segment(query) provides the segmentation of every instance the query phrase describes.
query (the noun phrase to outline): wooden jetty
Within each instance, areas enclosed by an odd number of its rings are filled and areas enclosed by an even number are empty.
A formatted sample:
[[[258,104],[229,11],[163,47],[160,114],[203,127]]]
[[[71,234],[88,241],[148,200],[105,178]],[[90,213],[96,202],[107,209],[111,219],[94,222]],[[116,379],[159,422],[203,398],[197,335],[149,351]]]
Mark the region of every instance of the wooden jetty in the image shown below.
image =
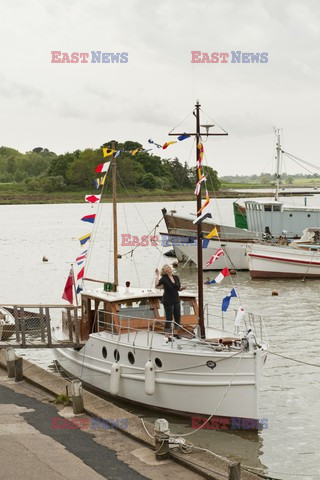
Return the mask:
[[[11,322],[4,325],[0,338],[0,349],[9,347],[18,348],[81,348],[84,344],[80,339],[79,316],[79,306],[71,305],[68,306],[51,304],[47,305],[41,304],[0,304],[10,315]],[[52,337],[52,331],[60,328],[65,328],[69,333],[69,340],[61,342],[55,342]]]

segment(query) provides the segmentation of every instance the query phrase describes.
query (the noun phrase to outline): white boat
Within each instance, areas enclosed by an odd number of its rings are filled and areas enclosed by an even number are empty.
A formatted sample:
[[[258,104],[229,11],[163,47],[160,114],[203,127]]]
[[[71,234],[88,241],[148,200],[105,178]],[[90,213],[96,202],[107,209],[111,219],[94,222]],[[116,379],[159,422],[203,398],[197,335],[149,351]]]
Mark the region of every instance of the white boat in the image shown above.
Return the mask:
[[[298,278],[302,279],[309,278],[320,278],[320,228],[310,228],[305,230],[301,239],[294,241],[289,245],[267,244],[254,244],[248,245],[247,251],[250,274],[252,278]]]
[[[283,151],[280,142],[280,132],[278,128],[275,132],[277,136],[277,145],[276,149],[277,159],[277,171],[275,176],[275,180],[276,191],[274,200],[246,200],[242,206],[238,201],[234,202],[234,215],[236,227],[248,229],[257,232],[265,232],[266,227],[269,228],[273,236],[277,237],[283,235],[284,231],[287,238],[300,238],[304,229],[312,227],[320,227],[320,208],[288,205],[284,202],[279,200],[279,189],[281,177],[280,171],[282,154],[285,153],[289,158],[294,156]]]
[[[170,340],[164,334],[165,316],[161,302],[162,294],[158,289],[140,289],[118,286],[117,275],[117,254],[115,253],[113,292],[109,282],[96,289],[85,288],[81,293],[80,338],[85,344],[81,349],[67,348],[56,349],[55,354],[58,362],[68,373],[79,378],[87,385],[102,392],[142,405],[184,415],[195,414],[200,415],[259,419],[259,390],[263,366],[266,360],[268,346],[263,334],[262,317],[236,311],[229,316],[221,313],[221,306],[203,307],[203,286],[202,271],[199,269],[198,302],[194,293],[183,291],[180,295],[182,306],[181,325],[175,338],[172,330]],[[54,332],[57,341],[70,333],[70,317],[63,320],[63,328]],[[200,127],[200,106],[197,101],[195,113]],[[242,319],[241,330],[247,333],[239,333],[239,326],[235,327],[235,319]],[[200,133],[197,126],[197,138],[199,141]],[[114,156],[111,167],[115,168]]]
[[[231,269],[242,270],[248,270],[248,263],[246,253],[246,247],[248,243],[256,242],[261,239],[261,234],[238,228],[214,223],[214,221],[210,219],[203,223],[203,237],[209,234],[213,228],[217,228],[218,237],[211,238],[206,248],[203,249],[203,270],[220,270],[226,266]],[[198,267],[197,251],[196,226],[193,225],[194,215],[181,215],[174,211],[168,213],[164,208],[162,211],[169,235],[163,242],[168,246],[172,246],[178,261],[184,262],[191,261]],[[207,267],[207,263],[218,248],[223,248],[225,255]]]

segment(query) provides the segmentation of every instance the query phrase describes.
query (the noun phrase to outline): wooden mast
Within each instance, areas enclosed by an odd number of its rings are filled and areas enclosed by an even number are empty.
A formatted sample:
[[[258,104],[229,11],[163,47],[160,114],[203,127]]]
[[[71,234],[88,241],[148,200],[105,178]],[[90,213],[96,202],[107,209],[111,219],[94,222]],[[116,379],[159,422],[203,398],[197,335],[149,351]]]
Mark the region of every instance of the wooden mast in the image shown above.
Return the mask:
[[[202,240],[202,227],[201,222],[197,226],[197,250],[198,272],[198,301],[199,305],[198,312],[198,322],[200,329],[201,338],[205,338],[204,314],[203,297],[203,263]],[[194,114],[196,118],[196,132],[187,132],[173,133],[172,131],[168,134],[171,136],[175,136],[188,135],[196,137],[196,161],[200,160],[200,150],[198,147],[201,137],[200,126],[200,104],[198,99],[196,102]],[[206,128],[207,132],[203,135],[210,136],[223,136],[228,134],[225,130],[220,127],[222,131],[221,133],[209,133],[209,128],[215,125],[201,125]],[[199,217],[203,212],[198,213],[201,208],[202,204],[201,188],[197,198],[197,216]],[[195,180],[198,181],[198,173]]]
[[[197,225],[197,251],[198,273],[198,322],[200,330],[200,334],[201,338],[205,338],[204,314],[203,297],[203,271],[202,267],[203,263],[202,238],[202,224],[200,221]],[[195,106],[196,128],[196,162],[200,162],[200,151],[198,147],[200,142],[200,104],[198,99]],[[197,216],[199,217],[201,214],[200,210],[202,205],[202,201],[201,188],[197,196]],[[196,170],[196,182],[199,180],[198,175],[198,167]]]
[[[113,236],[114,258],[114,287],[116,292],[118,285],[118,241],[117,218],[117,202],[116,179],[116,165],[115,150],[116,146],[115,142],[112,142],[112,150],[113,150],[111,163],[112,169],[112,187],[113,209]]]

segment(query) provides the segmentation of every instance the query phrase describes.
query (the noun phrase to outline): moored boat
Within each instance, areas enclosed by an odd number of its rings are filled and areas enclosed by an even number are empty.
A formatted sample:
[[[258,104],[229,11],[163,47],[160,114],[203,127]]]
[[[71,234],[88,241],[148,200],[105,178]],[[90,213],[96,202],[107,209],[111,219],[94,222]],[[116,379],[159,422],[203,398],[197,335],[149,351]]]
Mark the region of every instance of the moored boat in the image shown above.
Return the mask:
[[[101,284],[100,288],[90,288],[86,285],[94,279],[84,278],[85,286],[81,294],[80,339],[87,343],[81,348],[67,348],[54,350],[57,360],[68,373],[79,378],[90,387],[126,400],[150,407],[185,415],[196,414],[205,416],[218,415],[224,417],[234,417],[259,420],[259,389],[263,366],[267,356],[268,345],[263,333],[262,318],[237,309],[229,316],[221,311],[221,306],[204,306],[202,269],[198,269],[198,296],[191,292],[184,291],[179,294],[182,306],[181,324],[171,326],[171,336],[164,333],[165,316],[161,301],[162,293],[156,288],[143,289],[131,288],[129,278],[125,286],[118,286],[118,258],[117,237],[115,233],[114,238],[114,271],[113,282],[95,280]],[[201,195],[197,194],[197,217],[198,261],[202,262],[202,247],[199,241],[202,237],[201,214]],[[72,329],[71,320],[65,317],[62,329],[54,332],[55,340],[63,340]],[[196,134],[197,146],[200,141],[200,106],[198,101],[194,113],[197,120]],[[112,157],[114,200],[116,158],[113,153]],[[114,203],[114,231],[116,231],[116,208]],[[198,171],[201,158],[197,147]],[[178,331],[174,334],[176,326]]]

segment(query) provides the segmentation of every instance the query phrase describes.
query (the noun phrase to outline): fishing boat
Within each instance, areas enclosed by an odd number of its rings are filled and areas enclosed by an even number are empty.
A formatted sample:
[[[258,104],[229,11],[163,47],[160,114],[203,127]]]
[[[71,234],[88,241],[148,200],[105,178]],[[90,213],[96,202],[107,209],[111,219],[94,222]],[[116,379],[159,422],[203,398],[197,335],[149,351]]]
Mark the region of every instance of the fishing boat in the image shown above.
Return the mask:
[[[320,278],[320,228],[306,228],[301,238],[293,241],[288,245],[270,244],[266,243],[254,244],[248,245],[247,251],[250,275],[253,279],[264,278],[298,278],[302,279],[309,278]]]
[[[212,229],[216,229],[217,236],[210,239],[203,252],[203,270],[220,270],[225,267],[237,270],[248,270],[248,262],[246,254],[246,248],[248,243],[253,243],[263,238],[259,233],[250,231],[235,227],[217,224],[211,219],[203,222],[203,237],[209,236]],[[162,209],[163,216],[167,229],[169,235],[162,234],[167,246],[172,246],[174,250],[176,258],[181,262],[191,262],[198,266],[197,247],[196,227],[193,223],[196,215],[181,215],[174,211],[168,212],[164,209]],[[218,248],[223,248],[225,253],[225,257],[218,260],[212,264],[208,263],[213,254]]]
[[[116,193],[116,162],[114,153],[112,159],[114,239],[114,271],[112,281],[97,281],[98,287],[84,289],[81,293],[81,312],[79,320],[80,338],[86,344],[80,348],[55,349],[56,359],[63,369],[93,389],[141,405],[186,416],[194,414],[206,416],[236,417],[242,419],[259,420],[259,390],[263,366],[266,360],[268,348],[261,316],[250,314],[239,308],[228,314],[221,312],[221,305],[203,305],[203,283],[202,269],[198,269],[198,294],[186,291],[180,293],[182,308],[181,323],[175,336],[173,321],[171,334],[169,338],[164,334],[165,315],[161,301],[162,293],[158,288],[134,288],[129,280],[123,285],[119,285],[118,276],[117,212]],[[200,105],[197,100],[194,112],[196,119],[196,131],[188,135],[195,135],[198,146],[202,134],[200,130]],[[70,319],[65,315],[62,328],[54,332],[57,341],[70,333]],[[197,238],[202,239],[202,228],[200,220],[197,226]],[[202,263],[202,244],[198,241],[198,255]],[[202,201],[200,193],[197,197],[197,213],[201,207]],[[199,162],[199,153],[197,149],[197,162]],[[90,279],[84,277],[86,284]]]
[[[310,207],[306,205],[296,206],[286,204],[280,200],[279,189],[280,191],[281,172],[282,154],[284,153],[294,160],[298,158],[284,151],[281,146],[280,129],[275,130],[277,138],[276,149],[277,167],[275,177],[275,196],[274,200],[248,200],[244,202],[244,205],[237,201],[233,203],[235,223],[236,227],[248,229],[251,231],[264,232],[267,226],[274,237],[282,236],[285,231],[286,238],[299,238],[302,234],[303,230],[307,228],[320,226],[320,208]],[[305,198],[305,204],[308,199]]]

